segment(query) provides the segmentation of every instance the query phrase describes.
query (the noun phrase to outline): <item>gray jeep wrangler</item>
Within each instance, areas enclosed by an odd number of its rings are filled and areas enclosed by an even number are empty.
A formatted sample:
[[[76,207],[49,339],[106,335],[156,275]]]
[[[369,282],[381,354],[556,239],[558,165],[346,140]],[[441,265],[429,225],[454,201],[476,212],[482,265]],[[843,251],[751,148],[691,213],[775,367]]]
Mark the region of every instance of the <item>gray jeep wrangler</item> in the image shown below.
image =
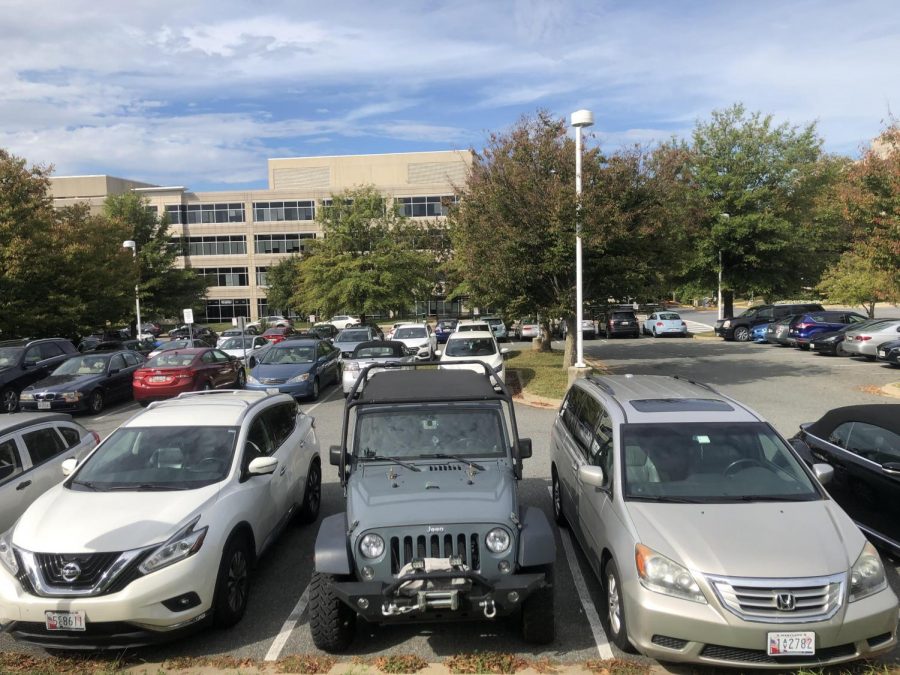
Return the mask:
[[[346,511],[323,519],[315,545],[315,567],[310,586],[310,627],[315,646],[330,653],[345,650],[353,640],[357,616],[374,623],[422,622],[489,619],[517,615],[526,642],[545,644],[554,640],[553,564],[556,557],[554,534],[544,513],[536,507],[520,508],[516,485],[522,474],[522,460],[531,456],[531,440],[518,438],[512,397],[490,368],[474,361],[484,374],[467,370],[436,370],[433,364],[404,364],[403,370],[380,367],[376,375],[366,368],[346,399],[341,445],[330,448],[330,462],[338,467],[346,498]]]

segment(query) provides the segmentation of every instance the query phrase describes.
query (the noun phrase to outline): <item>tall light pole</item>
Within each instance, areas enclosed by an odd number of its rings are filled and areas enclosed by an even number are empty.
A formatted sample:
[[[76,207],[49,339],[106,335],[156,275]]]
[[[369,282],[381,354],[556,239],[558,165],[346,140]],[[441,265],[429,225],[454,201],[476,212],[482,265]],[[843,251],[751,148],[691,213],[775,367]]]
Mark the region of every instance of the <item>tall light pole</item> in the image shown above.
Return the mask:
[[[582,269],[581,206],[582,180],[582,127],[593,126],[594,118],[592,111],[582,109],[571,114],[571,125],[575,127],[576,153],[576,359],[575,368],[584,368],[582,323],[583,313]]]
[[[141,320],[139,294],[139,274],[138,274],[135,286],[136,317],[137,321],[135,339],[137,339],[141,332]],[[127,248],[132,250],[134,260],[137,264],[137,248],[135,240],[127,240],[123,242],[123,248]]]
[[[722,299],[722,276],[723,272],[722,255],[722,251],[719,247],[718,254],[718,280],[717,303],[717,318],[720,320],[724,319],[724,309]],[[720,213],[718,217],[726,219],[730,218],[730,213]]]

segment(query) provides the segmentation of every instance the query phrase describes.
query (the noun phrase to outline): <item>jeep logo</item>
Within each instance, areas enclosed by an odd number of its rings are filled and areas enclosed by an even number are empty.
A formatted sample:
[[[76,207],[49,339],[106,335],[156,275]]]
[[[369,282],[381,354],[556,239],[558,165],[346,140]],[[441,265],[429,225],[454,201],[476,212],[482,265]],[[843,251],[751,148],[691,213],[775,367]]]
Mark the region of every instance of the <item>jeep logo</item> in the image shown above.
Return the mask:
[[[431,534],[436,533],[440,533],[444,532],[445,528],[441,526],[428,526],[426,529],[426,533]]]

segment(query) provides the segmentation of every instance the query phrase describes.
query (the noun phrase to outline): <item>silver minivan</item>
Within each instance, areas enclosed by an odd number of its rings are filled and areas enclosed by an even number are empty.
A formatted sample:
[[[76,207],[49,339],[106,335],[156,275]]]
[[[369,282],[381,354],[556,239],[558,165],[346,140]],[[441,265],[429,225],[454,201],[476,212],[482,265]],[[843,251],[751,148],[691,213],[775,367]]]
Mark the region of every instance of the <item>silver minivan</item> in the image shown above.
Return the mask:
[[[704,385],[669,377],[629,375],[581,379],[569,389],[554,424],[551,439],[553,509],[558,524],[569,524],[602,584],[609,637],[624,652],[639,652],[664,661],[701,663],[715,666],[780,668],[841,663],[891,649],[897,642],[898,600],[888,585],[879,554],[822,486],[833,475],[830,467],[819,465],[807,468],[784,439],[752,410]]]

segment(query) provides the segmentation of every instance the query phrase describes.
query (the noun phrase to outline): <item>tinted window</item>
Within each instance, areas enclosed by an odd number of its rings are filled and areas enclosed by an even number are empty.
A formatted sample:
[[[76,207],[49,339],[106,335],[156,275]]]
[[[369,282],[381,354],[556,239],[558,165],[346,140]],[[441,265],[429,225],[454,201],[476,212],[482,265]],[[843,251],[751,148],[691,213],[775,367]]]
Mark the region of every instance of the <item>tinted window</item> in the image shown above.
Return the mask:
[[[593,465],[603,467],[607,483],[612,475],[613,451],[613,431],[611,418],[606,410],[601,405],[600,421],[595,431],[594,438],[589,454],[588,461]]]
[[[666,313],[660,313],[657,317],[661,320],[680,320],[680,315],[673,313],[668,312]]]
[[[201,361],[206,364],[210,364],[215,362],[216,360],[214,353],[211,351],[206,351],[201,356]]]
[[[80,357],[75,357],[68,359],[53,371],[52,375],[96,375],[105,373],[108,361],[111,358],[107,355],[95,355],[97,354]]]
[[[138,354],[132,353],[128,353],[123,356],[128,366],[132,366],[141,364],[144,360]]]
[[[62,349],[55,343],[40,343],[40,349],[41,359],[46,359],[62,355],[63,353]]]
[[[264,412],[263,414],[272,437],[272,441],[274,448],[278,448],[284,443],[294,430],[296,420],[297,408],[295,403],[287,403],[277,405]]]
[[[52,428],[43,428],[21,434],[31,458],[32,464],[37,465],[51,459],[65,450],[66,448],[59,434]]]
[[[852,427],[854,423],[852,422],[846,422],[835,428],[828,437],[829,442],[841,448],[846,448]]]
[[[854,422],[847,446],[848,450],[864,458],[879,464],[900,461],[900,437],[893,432],[871,424],[860,422]]]
[[[39,346],[32,346],[26,350],[24,361],[24,363],[29,364],[35,364],[41,360],[41,355]]]
[[[353,353],[353,358],[375,358],[398,357],[404,356],[402,346],[398,345],[388,345],[384,346],[369,346],[357,347]]]
[[[8,439],[4,441],[0,441],[0,485],[1,485],[16,475],[22,472],[22,466],[14,439]]]
[[[118,354],[113,356],[110,362],[110,370],[118,369],[119,370],[126,368],[125,358],[122,354]]]
[[[343,330],[337,337],[336,342],[356,342],[365,341],[370,339],[370,332],[366,329],[361,330]]]
[[[62,435],[68,447],[71,448],[78,444],[81,440],[81,435],[78,429],[69,426],[61,425],[57,429]]]
[[[17,364],[23,351],[21,347],[4,347],[0,349],[0,368],[10,366]]]
[[[179,354],[170,349],[170,352],[163,352],[147,362],[146,367],[150,368],[165,367],[180,367],[184,368],[189,367],[193,364],[195,358],[195,354]]]

